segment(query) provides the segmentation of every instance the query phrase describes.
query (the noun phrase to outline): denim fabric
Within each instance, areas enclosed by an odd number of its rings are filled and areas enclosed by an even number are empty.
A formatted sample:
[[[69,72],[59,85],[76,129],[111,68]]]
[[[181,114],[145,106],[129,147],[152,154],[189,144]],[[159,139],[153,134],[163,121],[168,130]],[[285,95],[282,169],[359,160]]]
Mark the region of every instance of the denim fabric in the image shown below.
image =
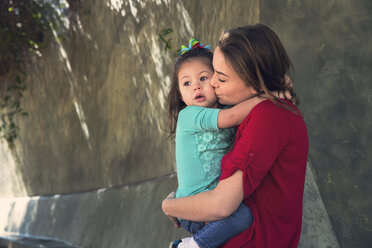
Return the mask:
[[[193,234],[200,230],[205,226],[205,222],[198,222],[186,220],[180,220],[180,225],[187,231]]]
[[[185,220],[181,220],[180,223],[184,229],[193,234],[194,241],[202,248],[216,248],[224,243],[231,238],[237,235],[243,231],[250,227],[253,221],[253,217],[251,212],[249,208],[242,202],[239,207],[233,214],[226,218],[219,220],[210,222],[206,224],[203,222],[197,222]]]

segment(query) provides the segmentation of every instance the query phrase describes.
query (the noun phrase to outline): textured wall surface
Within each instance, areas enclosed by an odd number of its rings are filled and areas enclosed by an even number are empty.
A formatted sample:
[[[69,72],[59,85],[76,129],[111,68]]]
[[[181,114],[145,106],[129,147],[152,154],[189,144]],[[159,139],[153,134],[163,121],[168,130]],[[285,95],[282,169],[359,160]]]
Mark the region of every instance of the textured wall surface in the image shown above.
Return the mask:
[[[372,242],[372,200],[370,196],[372,188],[371,178],[372,150],[372,86],[371,82],[372,76],[372,36],[370,30],[372,23],[371,13],[372,9],[371,1],[365,0],[349,1],[345,0],[333,1],[307,0],[295,1],[280,1],[262,0],[260,21],[270,26],[279,34],[295,65],[296,71],[294,86],[302,101],[300,108],[304,112],[309,131],[310,145],[309,158],[313,165],[318,186],[341,247],[368,247]]]
[[[70,193],[137,182],[171,173],[175,171],[172,142],[166,139],[167,126],[165,108],[165,97],[170,86],[172,66],[175,58],[172,52],[165,52],[165,44],[158,37],[162,29],[171,28],[175,31],[171,38],[174,51],[192,37],[216,43],[218,36],[214,30],[221,30],[238,22],[236,15],[230,15],[228,7],[231,1],[220,1],[201,5],[198,1],[98,1],[90,0],[83,3],[79,12],[67,12],[63,39],[56,37],[47,51],[31,65],[27,74],[26,84],[29,85],[23,103],[30,116],[17,120],[20,129],[18,142],[12,156],[16,157],[19,165],[10,168],[5,162],[0,164],[0,168],[13,170],[21,179],[23,190],[7,179],[0,179],[0,196],[45,195],[60,193]],[[259,20],[259,6],[257,0],[239,1],[233,5],[236,13],[240,13],[239,24],[254,23]],[[6,146],[0,145],[2,152],[7,153]]]

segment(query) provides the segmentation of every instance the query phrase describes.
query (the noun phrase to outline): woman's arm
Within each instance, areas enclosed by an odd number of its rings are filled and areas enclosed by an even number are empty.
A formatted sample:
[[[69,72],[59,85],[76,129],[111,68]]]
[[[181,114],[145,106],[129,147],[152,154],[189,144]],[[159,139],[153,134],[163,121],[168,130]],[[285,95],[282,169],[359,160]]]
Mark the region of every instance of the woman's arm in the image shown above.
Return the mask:
[[[221,109],[218,114],[218,128],[220,129],[232,127],[239,125],[245,118],[249,113],[257,104],[266,99],[266,98],[259,97],[256,97],[249,99],[242,102],[228,109]]]
[[[163,211],[166,215],[194,221],[203,221],[207,222],[225,218],[231,215],[239,206],[243,200],[243,171],[237,170],[233,175],[219,182],[219,183],[215,189],[210,191],[206,191],[192,196],[173,199],[165,199],[162,204]]]

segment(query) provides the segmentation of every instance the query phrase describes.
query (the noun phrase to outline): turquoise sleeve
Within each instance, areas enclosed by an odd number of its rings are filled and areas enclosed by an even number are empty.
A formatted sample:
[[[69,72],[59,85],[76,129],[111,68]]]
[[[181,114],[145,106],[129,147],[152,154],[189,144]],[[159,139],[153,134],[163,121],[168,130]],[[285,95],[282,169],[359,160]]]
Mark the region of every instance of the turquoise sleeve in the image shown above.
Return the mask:
[[[218,114],[220,109],[200,107],[201,106],[187,106],[186,108],[180,111],[178,119],[178,125],[180,128],[199,131],[205,131],[218,130]]]

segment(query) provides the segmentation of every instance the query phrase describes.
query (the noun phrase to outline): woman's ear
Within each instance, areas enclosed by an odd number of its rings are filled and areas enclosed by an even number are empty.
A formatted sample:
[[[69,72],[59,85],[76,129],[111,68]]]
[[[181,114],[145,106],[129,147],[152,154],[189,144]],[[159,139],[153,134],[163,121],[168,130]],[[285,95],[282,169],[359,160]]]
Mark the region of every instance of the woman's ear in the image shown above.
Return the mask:
[[[252,95],[256,95],[258,93],[252,86],[250,92]]]

